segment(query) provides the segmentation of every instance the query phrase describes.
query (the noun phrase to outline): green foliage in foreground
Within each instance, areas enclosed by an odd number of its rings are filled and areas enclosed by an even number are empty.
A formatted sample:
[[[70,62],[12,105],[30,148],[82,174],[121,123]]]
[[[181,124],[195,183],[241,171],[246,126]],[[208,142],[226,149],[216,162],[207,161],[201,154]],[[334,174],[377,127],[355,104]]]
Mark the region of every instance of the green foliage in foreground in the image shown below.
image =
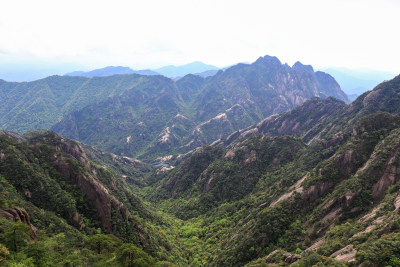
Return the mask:
[[[15,223],[5,222],[1,218],[0,223],[0,263],[4,266],[155,266],[157,262],[154,258],[133,244],[124,243],[118,238],[113,235],[97,234],[88,236],[83,234],[79,237],[83,239],[83,243],[76,239],[71,239],[70,236],[63,233],[57,234],[50,234],[40,231],[38,237],[32,239],[27,235],[31,231],[28,226],[20,222]]]

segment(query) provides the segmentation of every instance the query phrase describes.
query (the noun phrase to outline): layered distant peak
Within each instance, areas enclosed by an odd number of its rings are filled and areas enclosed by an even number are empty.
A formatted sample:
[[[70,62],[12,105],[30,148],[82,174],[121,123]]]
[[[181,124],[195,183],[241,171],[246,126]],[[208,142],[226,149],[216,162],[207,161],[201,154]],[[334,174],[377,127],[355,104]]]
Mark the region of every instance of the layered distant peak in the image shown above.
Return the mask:
[[[314,72],[314,70],[312,66],[310,65],[305,65],[298,61],[292,66],[293,71],[294,70],[305,72]]]
[[[198,61],[194,62],[179,66],[175,66],[171,65],[162,67],[158,69],[155,69],[156,72],[168,77],[176,78],[177,77],[181,77],[186,75],[190,73],[194,74],[196,73],[200,73],[211,70],[218,70],[218,67],[215,66],[202,63],[202,62]]]
[[[134,71],[128,67],[116,66],[109,66],[107,67],[86,72],[84,71],[76,71],[69,73],[66,74],[66,76],[83,76],[87,77],[102,76],[107,76],[117,74],[130,74],[134,73]]]
[[[132,69],[128,67],[118,66],[110,66],[97,70],[100,72],[101,70],[105,72],[106,73],[110,71],[117,72],[121,74],[128,74],[133,72],[133,70]]]
[[[204,79],[204,77],[198,75],[192,74],[188,74],[178,80],[177,83],[188,82],[192,82],[190,81],[196,82],[205,80]]]

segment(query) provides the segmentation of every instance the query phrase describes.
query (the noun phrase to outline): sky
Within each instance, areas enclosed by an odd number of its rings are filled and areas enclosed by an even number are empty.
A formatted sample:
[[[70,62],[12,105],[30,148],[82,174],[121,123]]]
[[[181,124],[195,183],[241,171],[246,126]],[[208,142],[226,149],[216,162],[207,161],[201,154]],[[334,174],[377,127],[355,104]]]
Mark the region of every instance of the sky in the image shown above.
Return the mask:
[[[354,69],[364,68],[399,73],[400,67],[400,0],[248,0],[244,1],[230,0],[150,0],[132,1],[50,0],[15,0],[0,2],[0,67],[22,64],[58,64],[71,68],[90,69],[113,65],[129,66],[134,69],[156,68],[166,65],[180,65],[194,61],[200,61],[220,67],[231,65],[240,62],[252,62],[261,56],[268,55],[277,56],[281,61],[291,64],[297,61],[312,65],[317,68],[336,66]]]

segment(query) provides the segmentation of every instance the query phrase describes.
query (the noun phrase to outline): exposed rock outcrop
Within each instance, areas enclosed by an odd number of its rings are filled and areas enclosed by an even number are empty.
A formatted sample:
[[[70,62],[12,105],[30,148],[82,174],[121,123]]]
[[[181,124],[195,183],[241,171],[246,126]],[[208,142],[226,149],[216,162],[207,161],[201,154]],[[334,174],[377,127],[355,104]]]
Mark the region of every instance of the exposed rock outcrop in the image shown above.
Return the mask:
[[[78,186],[80,190],[88,199],[95,208],[103,226],[108,231],[112,231],[112,224],[111,220],[113,211],[121,214],[123,219],[128,221],[132,221],[132,216],[122,203],[114,197],[102,183],[98,180],[96,171],[88,160],[85,152],[81,145],[75,141],[60,137],[52,132],[47,132],[34,136],[30,140],[30,147],[37,153],[43,153],[40,149],[40,144],[47,144],[55,147],[56,152],[50,158],[52,166],[63,175],[67,181]],[[77,227],[81,227],[83,223],[78,213],[74,213],[68,215],[71,222]],[[76,160],[85,167],[72,166],[69,159]],[[129,161],[129,157],[123,160]]]
[[[103,225],[106,230],[111,230],[111,213],[113,209],[122,214],[124,219],[128,220],[132,220],[130,213],[126,209],[123,204],[110,194],[106,188],[94,177],[92,173],[83,173],[76,174],[70,167],[67,162],[65,157],[61,156],[54,155],[53,166],[61,173],[71,182],[77,185],[81,191],[92,203],[96,209]],[[62,152],[70,151],[75,152],[77,151],[69,147],[70,146],[65,146],[66,150]],[[84,155],[81,155],[77,158],[84,159]]]
[[[13,207],[15,208],[1,209],[0,207],[0,216],[1,216],[10,221],[15,222],[21,221],[22,222],[27,225],[32,229],[31,238],[35,237],[37,233],[37,228],[33,225],[31,224],[30,217],[28,213],[25,209],[21,208]]]

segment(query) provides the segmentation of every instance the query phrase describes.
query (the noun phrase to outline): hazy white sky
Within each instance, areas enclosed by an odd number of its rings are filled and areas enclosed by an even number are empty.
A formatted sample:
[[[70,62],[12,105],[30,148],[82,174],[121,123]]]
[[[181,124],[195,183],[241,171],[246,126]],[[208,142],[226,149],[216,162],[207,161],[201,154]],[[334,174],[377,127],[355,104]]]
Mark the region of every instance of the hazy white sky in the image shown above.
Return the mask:
[[[31,1],[8,0],[0,2],[0,58],[1,62],[32,61],[66,63],[78,63],[90,67],[102,67],[108,65],[124,65],[137,69],[155,67],[170,64],[178,65],[197,60],[218,66],[224,66],[245,61],[251,62],[266,54],[276,56],[283,62],[293,63],[298,60],[306,64],[311,64],[317,67],[332,66],[342,66],[350,68],[368,68],[400,73],[400,0],[248,0],[244,1],[200,0],[151,0],[131,1],[115,0],[105,1],[71,0]]]

